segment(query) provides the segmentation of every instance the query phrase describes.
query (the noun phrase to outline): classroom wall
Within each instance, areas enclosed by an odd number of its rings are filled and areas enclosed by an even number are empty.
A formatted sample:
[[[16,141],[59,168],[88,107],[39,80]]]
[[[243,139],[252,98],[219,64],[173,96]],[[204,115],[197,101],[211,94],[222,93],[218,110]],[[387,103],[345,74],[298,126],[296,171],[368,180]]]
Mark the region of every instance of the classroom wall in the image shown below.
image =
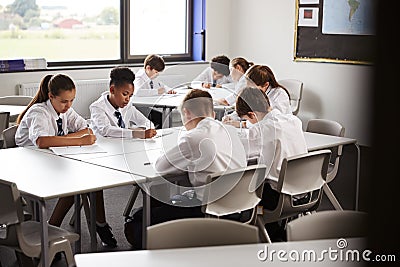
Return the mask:
[[[346,129],[346,136],[358,139],[359,143],[363,145],[371,145],[370,127],[371,121],[371,108],[370,104],[373,70],[372,66],[344,64],[304,62],[293,62],[295,7],[295,0],[221,0],[215,1],[208,0],[206,6],[207,17],[206,22],[206,56],[208,60],[218,54],[225,54],[232,58],[238,56],[243,56],[256,63],[269,65],[278,79],[291,78],[302,80],[304,84],[303,99],[300,106],[299,116],[305,125],[306,121],[311,118],[323,118],[336,120],[344,125]],[[16,85],[20,83],[38,82],[46,73],[55,73],[54,69],[47,71],[20,73],[0,73],[0,96],[17,93]],[[205,68],[206,64],[186,64],[166,67],[165,75],[186,74],[182,82],[191,80]],[[108,77],[111,67],[110,68],[55,71],[66,73],[76,80],[85,79],[103,79]],[[136,72],[141,67],[136,67],[132,69]]]
[[[293,62],[295,19],[295,0],[221,0],[217,1],[207,1],[207,60],[211,59],[216,54],[225,53],[231,58],[242,56],[258,64],[265,64],[271,67],[277,79],[292,78],[302,80],[304,84],[303,98],[298,116],[302,119],[304,126],[309,118],[323,118],[335,120],[343,124],[346,129],[345,135],[357,139],[361,145],[371,145],[370,127],[372,123],[371,116],[371,89],[373,73],[373,66],[331,63],[299,62]]]

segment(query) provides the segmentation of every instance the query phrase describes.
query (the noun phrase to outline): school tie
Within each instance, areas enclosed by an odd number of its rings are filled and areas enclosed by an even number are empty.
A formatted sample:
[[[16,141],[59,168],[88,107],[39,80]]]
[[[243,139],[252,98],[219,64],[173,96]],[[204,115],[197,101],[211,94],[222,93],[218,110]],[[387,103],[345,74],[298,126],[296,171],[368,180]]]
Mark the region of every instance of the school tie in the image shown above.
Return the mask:
[[[150,88],[153,89],[154,88],[153,85],[153,81],[151,79],[150,84]]]
[[[56,120],[57,124],[57,128],[58,128],[57,132],[57,136],[63,136],[65,134],[62,127],[62,118],[59,118]]]
[[[122,116],[120,112],[119,111],[115,111],[115,113],[114,113],[118,120],[118,126],[121,128],[125,128],[125,124],[122,118]]]
[[[212,87],[216,87],[217,83],[216,80],[213,80],[212,85]]]

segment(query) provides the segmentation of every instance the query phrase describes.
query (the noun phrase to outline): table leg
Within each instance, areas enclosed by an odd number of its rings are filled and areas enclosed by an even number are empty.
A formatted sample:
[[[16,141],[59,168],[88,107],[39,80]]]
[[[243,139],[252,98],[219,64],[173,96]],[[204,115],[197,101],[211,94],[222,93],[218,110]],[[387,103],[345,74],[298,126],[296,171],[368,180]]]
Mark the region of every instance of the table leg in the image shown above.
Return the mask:
[[[38,204],[39,204],[39,212],[41,228],[41,256],[43,264],[43,267],[47,267],[50,266],[49,257],[49,244],[48,227],[47,216],[45,202],[41,200],[40,200]]]
[[[81,251],[81,225],[80,206],[80,200],[81,196],[79,194],[74,196],[75,208],[75,221],[74,225],[75,227],[75,231],[80,237],[75,243],[75,251],[76,253],[80,253]]]
[[[172,125],[172,115],[171,113],[173,109],[172,107],[163,107],[162,116],[162,128],[170,128]]]
[[[355,210],[358,211],[359,199],[359,193],[360,175],[360,154],[361,154],[359,145],[356,143],[355,145],[357,149],[357,163],[356,186],[356,195],[355,206]]]
[[[90,227],[91,245],[91,250],[92,252],[96,252],[97,250],[97,245],[96,226],[96,192],[91,192],[89,193],[90,205]]]
[[[142,230],[142,245],[143,249],[146,249],[147,247],[147,227],[151,224],[150,207],[150,195],[147,191],[146,193],[146,188],[142,188],[143,202],[143,211]]]

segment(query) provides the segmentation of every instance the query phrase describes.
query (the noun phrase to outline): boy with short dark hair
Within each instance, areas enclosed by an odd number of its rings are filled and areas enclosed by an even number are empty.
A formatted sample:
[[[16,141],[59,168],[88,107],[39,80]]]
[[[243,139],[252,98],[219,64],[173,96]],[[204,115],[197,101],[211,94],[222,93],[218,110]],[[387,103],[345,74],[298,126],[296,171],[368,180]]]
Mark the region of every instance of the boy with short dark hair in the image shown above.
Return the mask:
[[[219,55],[212,58],[210,63],[210,67],[206,68],[201,74],[194,79],[192,83],[192,87],[198,87],[200,84],[202,88],[209,88],[214,87],[221,88],[223,84],[233,83],[233,79],[231,77],[229,68],[230,60],[227,56],[223,55]]]
[[[136,78],[134,83],[135,85],[135,95],[140,96],[154,96],[159,95],[165,93],[171,94],[176,93],[172,89],[167,86],[157,79],[158,75],[165,69],[165,63],[162,57],[158,55],[154,54],[150,54],[145,58],[144,63],[144,67],[136,73]]]

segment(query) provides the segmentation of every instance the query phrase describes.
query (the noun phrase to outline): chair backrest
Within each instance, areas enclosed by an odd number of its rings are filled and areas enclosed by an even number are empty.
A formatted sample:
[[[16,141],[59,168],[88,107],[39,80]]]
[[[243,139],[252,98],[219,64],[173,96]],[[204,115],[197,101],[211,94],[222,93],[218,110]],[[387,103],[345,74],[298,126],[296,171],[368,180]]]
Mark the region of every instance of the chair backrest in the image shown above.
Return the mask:
[[[1,145],[0,148],[4,147],[3,146],[3,141],[2,143],[3,137],[3,131],[9,127],[10,113],[8,112],[0,112],[0,141]]]
[[[15,139],[15,135],[18,127],[18,125],[14,125],[6,129],[2,132],[4,140],[4,146],[5,148],[9,148],[16,147]]]
[[[0,245],[18,246],[17,228],[23,220],[22,202],[19,191],[15,183],[10,182],[0,179],[0,193],[1,197],[0,214],[0,226],[2,226],[2,229],[0,229]]]
[[[29,104],[33,98],[32,96],[14,95],[10,95],[12,96],[6,96],[0,97],[0,105],[16,105],[25,106]]]
[[[254,226],[229,220],[212,218],[189,218],[183,219],[174,220],[154,225],[147,228],[147,249],[154,249],[179,248],[192,247],[213,246],[243,244],[258,243],[258,229]]]
[[[341,124],[337,122],[332,120],[322,119],[310,119],[307,124],[306,131],[309,132],[324,134],[334,136],[343,137],[345,133],[345,128]],[[340,157],[342,153],[343,146],[339,146],[337,147],[331,148],[332,153],[330,162],[331,164],[328,171],[327,182],[332,181],[336,175],[338,170]]]
[[[207,180],[212,182],[208,184],[207,190],[205,193],[205,197],[204,213],[216,216],[221,216],[240,212],[251,209],[255,209],[258,203],[261,199],[261,195],[257,189],[262,186],[265,178],[266,166],[261,164],[259,165],[252,165],[242,168],[237,169],[218,175],[209,176]],[[255,217],[253,217],[248,219],[250,220]]]
[[[367,213],[359,211],[345,210],[340,211],[338,210],[328,210],[326,211],[322,211],[303,216],[291,221],[287,225],[287,241],[300,241],[305,240],[328,239],[340,238],[363,237],[367,237],[368,232],[367,227]]]
[[[322,197],[322,188],[325,183],[331,151],[329,150],[320,150],[301,155],[287,158],[283,160],[278,181],[277,190],[280,194],[277,207],[273,210],[264,209],[264,218],[267,222],[271,222],[297,215],[303,212],[316,210],[318,207]]]
[[[291,101],[292,114],[297,115],[299,111],[300,106],[300,102],[302,98],[303,86],[303,82],[299,80],[293,79],[285,79],[277,81],[288,90],[290,97]]]

